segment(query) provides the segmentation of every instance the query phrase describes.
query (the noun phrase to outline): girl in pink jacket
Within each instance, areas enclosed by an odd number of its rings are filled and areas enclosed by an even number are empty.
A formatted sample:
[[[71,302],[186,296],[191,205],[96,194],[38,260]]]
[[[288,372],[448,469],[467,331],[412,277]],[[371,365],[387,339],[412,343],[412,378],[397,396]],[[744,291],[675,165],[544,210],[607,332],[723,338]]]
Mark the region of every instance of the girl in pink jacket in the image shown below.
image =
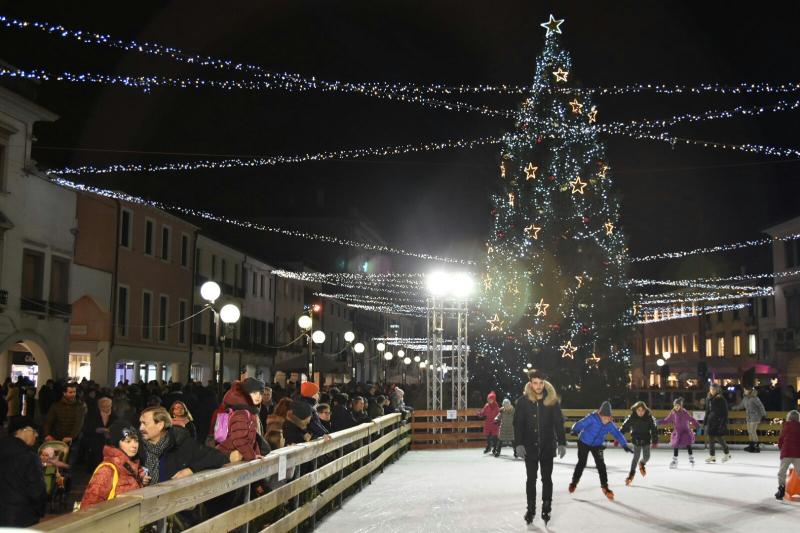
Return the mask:
[[[479,412],[477,416],[484,418],[484,434],[487,438],[486,448],[483,453],[485,454],[492,450],[499,445],[499,426],[495,423],[495,419],[500,412],[500,407],[496,400],[496,394],[492,390],[487,396],[487,402]]]

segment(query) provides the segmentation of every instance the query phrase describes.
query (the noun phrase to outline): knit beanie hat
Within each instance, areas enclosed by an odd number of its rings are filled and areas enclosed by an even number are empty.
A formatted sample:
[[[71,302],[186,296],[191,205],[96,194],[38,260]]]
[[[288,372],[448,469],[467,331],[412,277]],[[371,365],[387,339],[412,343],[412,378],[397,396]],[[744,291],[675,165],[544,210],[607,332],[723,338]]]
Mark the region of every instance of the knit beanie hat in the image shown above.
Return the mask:
[[[296,400],[292,402],[290,410],[291,410],[294,416],[301,420],[312,416],[312,408],[306,401]]]
[[[265,388],[265,383],[261,380],[254,378],[248,377],[242,382],[241,386],[243,391],[248,394],[256,392],[264,392]]]
[[[608,417],[612,416],[612,407],[610,403],[611,402],[605,401],[601,404],[599,411],[598,411],[600,416],[608,416]]]
[[[487,396],[487,401],[489,401],[495,399],[496,399],[496,393],[493,391],[491,391]]]
[[[800,421],[800,413],[796,410],[791,410],[787,415],[787,421],[796,421],[794,422]]]
[[[307,381],[302,383],[300,388],[301,396],[306,397],[312,397],[319,392],[319,386],[313,382]]]
[[[129,437],[140,440],[139,434],[136,428],[131,425],[130,422],[123,420],[118,420],[111,424],[107,438],[108,444],[114,447],[119,447],[119,442]]]
[[[22,430],[29,427],[36,431],[40,435],[44,434],[42,428],[37,424],[30,418],[21,416],[16,416],[10,418],[8,426],[8,435],[14,435],[18,431]]]
[[[507,398],[505,398],[502,403],[503,406],[511,405],[511,400]]]

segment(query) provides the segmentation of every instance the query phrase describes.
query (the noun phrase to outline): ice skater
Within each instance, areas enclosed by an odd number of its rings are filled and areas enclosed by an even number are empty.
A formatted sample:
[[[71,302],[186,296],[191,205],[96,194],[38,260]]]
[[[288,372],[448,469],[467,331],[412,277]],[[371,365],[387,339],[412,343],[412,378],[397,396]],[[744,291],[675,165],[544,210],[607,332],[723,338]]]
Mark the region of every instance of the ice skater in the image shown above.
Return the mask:
[[[705,461],[707,463],[716,463],[715,450],[716,444],[719,443],[723,450],[722,462],[726,462],[731,459],[730,451],[725,440],[725,436],[727,432],[728,412],[727,400],[720,394],[720,386],[717,384],[711,384],[709,388],[709,396],[706,407],[705,426],[709,438],[710,450],[710,454]]]
[[[634,478],[637,465],[642,476],[646,476],[646,465],[650,458],[650,451],[651,445],[656,447],[658,440],[658,430],[655,419],[652,415],[646,404],[642,401],[638,401],[631,408],[631,414],[627,417],[622,426],[620,431],[624,435],[631,431],[631,441],[634,446],[634,456],[632,460],[629,474],[625,481],[626,485],[630,485]]]
[[[795,475],[800,475],[800,412],[793,410],[787,414],[786,422],[784,423],[779,437],[778,444],[780,451],[780,466],[778,472],[778,479],[779,483],[778,490],[775,494],[775,498],[779,500],[784,498],[786,491],[786,480],[788,467],[792,465],[795,471]]]
[[[510,444],[514,452],[514,457],[518,457],[514,445],[514,429],[513,422],[515,410],[509,398],[504,398],[500,412],[495,418],[495,422],[499,425],[499,434],[494,446],[493,454],[496,458],[500,455],[503,444]]]
[[[487,402],[482,409],[478,412],[478,416],[484,418],[484,434],[487,439],[484,454],[488,453],[495,448],[499,432],[499,428],[495,421],[496,416],[500,413],[500,408],[496,401],[496,393],[492,390],[487,396]]]
[[[680,448],[686,448],[689,458],[689,462],[693,467],[695,463],[692,450],[692,445],[695,441],[695,435],[692,425],[695,428],[699,427],[699,422],[695,419],[684,409],[683,405],[684,399],[679,397],[674,400],[673,405],[673,409],[668,416],[658,422],[658,425],[663,425],[672,424],[673,428],[670,440],[670,445],[673,450],[673,456],[670,466],[671,470],[677,468],[678,464],[678,453]]]
[[[529,381],[524,388],[522,397],[517,400],[513,421],[516,455],[525,460],[527,478],[526,483],[527,510],[523,518],[528,525],[532,522],[536,511],[536,488],[537,474],[541,465],[542,495],[542,518],[546,523],[551,519],[553,483],[552,481],[553,461],[557,452],[560,459],[566,454],[566,438],[563,417],[558,396],[553,386],[536,369],[528,372]]]
[[[743,451],[754,453],[760,453],[760,447],[759,439],[757,431],[758,426],[762,419],[766,417],[766,411],[764,406],[759,398],[755,387],[744,391],[741,402],[732,408],[732,410],[746,410],[746,422],[748,435],[750,440],[748,446]]]
[[[628,442],[613,422],[611,405],[608,401],[604,401],[598,410],[589,414],[572,426],[571,432],[579,436],[578,441],[578,459],[568,491],[572,494],[576,489],[586,465],[589,453],[592,454],[600,479],[602,492],[610,500],[614,500],[614,493],[608,486],[607,471],[603,455],[605,437],[610,433],[619,443],[622,448],[629,452],[633,453],[633,448]]]

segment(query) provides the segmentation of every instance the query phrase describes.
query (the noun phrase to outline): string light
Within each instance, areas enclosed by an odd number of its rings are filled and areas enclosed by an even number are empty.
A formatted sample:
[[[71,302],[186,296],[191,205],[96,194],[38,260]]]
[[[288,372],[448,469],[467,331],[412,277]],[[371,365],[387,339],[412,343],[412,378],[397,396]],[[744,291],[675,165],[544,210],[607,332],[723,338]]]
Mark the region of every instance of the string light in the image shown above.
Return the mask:
[[[732,310],[737,310],[749,307],[749,304],[743,303],[737,304],[712,306],[708,306],[694,312],[693,316],[705,315],[710,314]],[[686,316],[677,316],[671,315],[658,318],[643,319],[635,322],[635,324],[649,324],[668,321],[689,318]]]
[[[792,241],[800,238],[800,234],[790,234],[792,235],[770,237],[739,242],[729,244],[698,248],[691,250],[671,252],[666,252],[639,257],[630,258],[631,262],[644,262],[663,259],[678,259],[694,255],[715,253],[733,251],[746,248],[758,246],[771,245],[780,242]]]

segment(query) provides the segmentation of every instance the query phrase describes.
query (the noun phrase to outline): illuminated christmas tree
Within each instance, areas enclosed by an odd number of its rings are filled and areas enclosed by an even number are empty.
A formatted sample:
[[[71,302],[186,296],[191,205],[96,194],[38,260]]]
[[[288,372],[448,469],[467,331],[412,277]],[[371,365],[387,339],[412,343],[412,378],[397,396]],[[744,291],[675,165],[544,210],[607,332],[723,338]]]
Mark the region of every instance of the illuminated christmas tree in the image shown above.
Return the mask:
[[[541,25],[547,29],[544,50],[538,59],[531,94],[521,106],[515,132],[508,134],[499,159],[499,187],[491,199],[491,227],[482,279],[480,311],[485,331],[478,340],[477,365],[472,374],[479,388],[495,388],[513,396],[520,394],[528,365],[546,372],[568,397],[580,394],[582,400],[610,396],[609,387],[619,389],[626,385],[628,352],[624,344],[631,328],[633,304],[626,286],[627,250],[619,219],[619,200],[613,195],[612,173],[596,128],[599,112],[586,93],[579,91],[571,82],[573,78],[570,55],[559,46],[560,22],[551,16],[550,21]]]

